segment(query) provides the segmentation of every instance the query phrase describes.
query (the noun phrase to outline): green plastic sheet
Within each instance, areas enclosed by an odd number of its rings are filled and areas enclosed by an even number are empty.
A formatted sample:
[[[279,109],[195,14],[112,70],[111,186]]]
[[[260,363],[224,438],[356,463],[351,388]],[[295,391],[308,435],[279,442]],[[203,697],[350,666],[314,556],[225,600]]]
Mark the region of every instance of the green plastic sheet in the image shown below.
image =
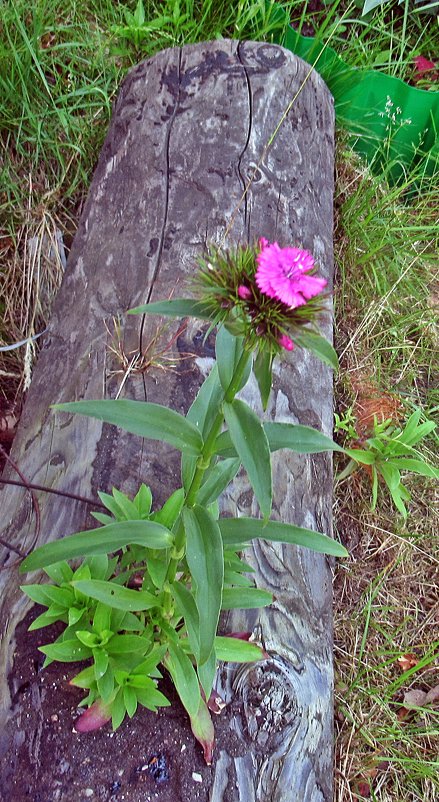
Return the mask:
[[[278,22],[283,34],[274,35],[277,42],[315,67],[326,83],[334,98],[337,122],[354,135],[353,144],[356,151],[368,160],[377,171],[388,170],[389,178],[395,182],[405,178],[415,167],[418,176],[423,172],[430,175],[439,167],[439,93],[418,89],[399,79],[374,70],[364,70],[347,65],[334,50],[316,38],[304,37],[290,26],[286,10],[277,4],[271,21]]]

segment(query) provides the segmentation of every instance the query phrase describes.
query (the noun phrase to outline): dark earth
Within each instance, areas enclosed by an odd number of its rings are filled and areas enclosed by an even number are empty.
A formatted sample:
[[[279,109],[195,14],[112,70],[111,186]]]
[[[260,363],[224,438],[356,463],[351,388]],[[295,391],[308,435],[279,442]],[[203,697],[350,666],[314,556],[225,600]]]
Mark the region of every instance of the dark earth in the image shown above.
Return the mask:
[[[1,734],[0,802],[180,802],[208,802],[212,769],[205,764],[200,746],[193,737],[187,716],[178,699],[170,681],[165,677],[159,687],[172,703],[170,708],[161,708],[156,715],[140,706],[132,721],[127,717],[119,729],[113,733],[110,723],[92,733],[76,733],[75,722],[83,709],[77,707],[86,692],[69,685],[69,679],[77,673],[81,664],[53,663],[43,670],[42,665],[44,657],[37,647],[52,641],[60,632],[54,626],[32,632],[27,631],[29,624],[43,609],[35,606],[18,628],[14,665],[9,680],[13,704],[20,702],[18,715],[8,727],[14,743],[4,755]],[[228,716],[225,710],[221,716],[215,716],[216,754],[221,750],[221,743],[227,743],[229,751],[231,737]]]

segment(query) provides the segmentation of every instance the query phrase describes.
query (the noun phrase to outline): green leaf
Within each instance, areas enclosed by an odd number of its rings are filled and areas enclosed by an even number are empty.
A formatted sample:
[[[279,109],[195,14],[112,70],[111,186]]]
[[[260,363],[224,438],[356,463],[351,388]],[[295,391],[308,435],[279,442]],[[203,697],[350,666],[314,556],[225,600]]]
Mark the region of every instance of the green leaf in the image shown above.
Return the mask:
[[[224,414],[232,442],[248,475],[250,482],[264,518],[268,519],[271,512],[272,498],[272,482],[270,448],[262,423],[250,407],[241,400],[236,399],[230,404],[224,403]]]
[[[21,573],[30,571],[56,563],[60,560],[74,559],[81,556],[111,553],[130,544],[138,545],[160,549],[169,548],[172,544],[174,539],[172,533],[160,524],[150,521],[135,521],[131,522],[118,522],[93,530],[81,532],[47,544],[37,549],[25,558],[19,567]]]
[[[267,422],[263,424],[272,453],[281,449],[289,449],[297,453],[308,454],[318,453],[328,451],[335,451],[342,452],[345,450],[327,436],[318,430],[311,427],[297,424],[284,423],[278,422]]]
[[[115,730],[121,725],[125,717],[126,709],[125,705],[123,692],[123,688],[119,688],[119,689],[111,705],[112,728]]]
[[[203,383],[194,401],[188,411],[186,419],[198,428],[204,440],[208,432],[219,409],[223,396],[223,391],[219,379],[216,362],[210,373]],[[190,486],[196,467],[196,458],[182,454],[182,463],[181,474],[183,486],[187,492]]]
[[[186,453],[196,455],[201,453],[203,442],[200,432],[184,416],[173,410],[157,404],[126,399],[111,400],[111,399],[91,401],[82,401],[53,405],[53,409],[63,412],[71,412],[99,419],[142,437],[165,442]]]
[[[76,630],[76,636],[80,642],[91,649],[96,647],[100,641],[99,636],[95,633],[88,630]]]
[[[195,737],[201,745],[203,749],[204,758],[207,765],[211,765],[213,756],[214,736],[214,729],[209,710],[204,700],[200,697],[198,709],[195,715],[190,715],[191,728]]]
[[[206,475],[206,479],[199,489],[197,496],[197,503],[201,506],[207,507],[211,503],[216,500],[227,487],[236,475],[240,467],[241,463],[240,459],[234,458],[220,461],[213,466]]]
[[[264,590],[257,588],[246,588],[241,587],[237,588],[224,588],[223,592],[222,607],[223,610],[238,609],[251,609],[263,607],[272,603],[273,599],[272,594]]]
[[[253,581],[248,577],[243,574],[237,572],[229,569],[225,567],[224,580],[224,586],[239,587],[253,587],[254,585]]]
[[[78,638],[74,638],[45,645],[37,648],[42,652],[51,660],[55,660],[61,662],[72,662],[85,660],[92,656],[92,652],[90,648],[79,642]]]
[[[244,351],[244,338],[235,336],[229,333],[223,325],[220,327],[216,336],[216,361],[218,369],[219,378],[224,392],[226,392],[232,380],[237,366]],[[237,390],[242,389],[247,382],[251,372],[252,361],[248,352],[248,359],[246,367],[239,386]]]
[[[71,583],[82,592],[112,608],[122,610],[135,612],[150,609],[159,605],[159,601],[157,597],[145,591],[139,591],[123,587],[111,581],[93,580],[84,580]]]
[[[212,315],[209,311],[207,306],[201,302],[191,299],[172,299],[165,301],[159,301],[139,306],[128,311],[128,314],[149,314],[165,316],[176,318],[187,317],[192,317],[207,320],[213,319]]]
[[[218,636],[215,640],[215,648],[217,659],[228,662],[252,662],[264,659],[265,653],[262,647],[239,638]]]
[[[135,690],[128,685],[123,686],[123,695],[125,707],[128,714],[131,719],[133,717],[137,709],[137,696]]]
[[[148,550],[147,565],[147,571],[154,585],[158,590],[162,590],[166,577],[170,559],[170,552],[161,552],[160,556],[156,557],[150,555],[154,553]]]
[[[49,609],[37,617],[31,624],[28,629],[28,631],[32,631],[49,626],[55,622],[59,620],[66,623],[67,615],[65,609],[62,609],[49,607]]]
[[[142,27],[145,22],[145,13],[143,4],[143,0],[138,0],[138,2],[134,14],[134,19],[138,27]]]
[[[394,490],[399,486],[401,479],[399,471],[391,462],[383,462],[376,466],[378,471],[384,479],[390,491]]]
[[[178,608],[178,612],[183,616],[188,636],[192,651],[198,662],[199,660],[200,634],[200,626],[198,610],[194,597],[189,589],[182,583],[175,580],[170,589]]]
[[[219,525],[225,547],[234,544],[235,548],[241,541],[243,545],[255,538],[260,538],[274,542],[283,542],[305,547],[317,552],[345,558],[349,554],[344,547],[336,541],[326,535],[290,524],[273,521],[264,522],[258,519],[241,517],[243,518],[220,518]]]
[[[51,604],[55,604],[59,607],[67,608],[73,603],[74,599],[73,593],[71,589],[56,587],[58,586],[39,584],[33,584],[31,585],[25,585],[20,588],[25,594],[35,602],[49,607]]]
[[[405,489],[401,484],[393,488],[389,488],[392,499],[395,505],[405,520],[409,516],[406,508],[403,502],[403,496]]]
[[[121,512],[122,519],[131,520],[139,520],[139,513],[137,505],[125,494],[116,488],[113,488],[112,493],[115,500]]]
[[[73,626],[77,624],[81,619],[85,613],[85,609],[78,608],[74,606],[69,607],[68,614],[68,622],[69,626]]]
[[[422,460],[407,458],[397,458],[393,464],[401,470],[405,470],[413,472],[426,477],[435,478],[439,478],[439,472],[435,467],[431,466]]]
[[[180,488],[175,491],[171,495],[160,510],[154,514],[154,520],[171,530],[181,512],[183,506],[185,494],[183,488]]]
[[[171,706],[169,700],[156,688],[155,684],[151,681],[144,687],[136,687],[135,692],[138,700],[143,706],[156,713],[157,707]]]
[[[223,547],[221,535],[218,524],[204,508],[197,505],[193,509],[184,508],[183,513],[183,520],[187,539],[186,548],[186,558],[195,588],[194,595],[199,617],[199,649],[198,664],[202,665],[208,659],[213,647],[214,639],[216,634],[221,606],[224,570]]]
[[[92,650],[93,652],[95,675],[96,680],[99,681],[103,677],[107,670],[109,660],[107,652],[104,649],[96,648]]]
[[[111,700],[113,696],[114,692],[114,675],[111,666],[108,666],[106,671],[97,681],[97,688],[99,693],[103,700],[104,704],[108,704]]]
[[[378,473],[375,467],[373,465],[371,469],[372,475],[372,499],[371,510],[374,511],[376,507],[377,502],[378,490]]]
[[[168,648],[164,645],[155,645],[147,655],[133,670],[131,677],[138,674],[142,676],[154,674],[156,676],[161,677],[161,673],[156,671],[157,666],[162,660]]]
[[[57,563],[50,566],[45,569],[45,572],[53,582],[59,585],[69,582],[73,575],[73,571],[66,561]]]
[[[190,659],[178,645],[173,643],[169,643],[168,648],[168,653],[164,658],[164,663],[171,676],[181,701],[186,710],[190,716],[195,716],[199,708],[201,697],[198,678]]]
[[[376,454],[372,453],[371,451],[367,451],[359,449],[345,449],[345,453],[349,456],[354,460],[363,464],[372,465],[376,462]]]
[[[143,483],[142,483],[133,501],[137,508],[141,518],[146,518],[150,514],[152,503],[152,494],[150,488]]]
[[[69,683],[70,684],[80,688],[86,689],[90,689],[96,683],[93,666],[88,666],[72,678]]]
[[[331,367],[335,371],[339,371],[338,358],[335,350],[326,338],[315,332],[302,328],[299,334],[294,333],[294,341],[298,346],[309,350],[317,356],[322,361]]]
[[[207,661],[202,665],[197,667],[197,671],[200,683],[204,692],[206,699],[209,699],[212,689],[216,671],[217,662],[215,649],[213,649]]]
[[[91,515],[100,523],[104,525],[106,525],[114,522],[114,517],[103,513],[97,512],[91,512]]]
[[[111,631],[112,609],[102,602],[98,602],[94,613],[93,620],[93,629],[97,632],[101,633],[105,631]]]
[[[114,635],[106,645],[106,649],[110,655],[130,655],[134,653],[139,654],[144,654],[148,649],[150,644],[146,637],[135,635]]]
[[[272,370],[273,356],[268,352],[263,351],[258,353],[254,362],[254,374],[258,384],[262,406],[265,412],[267,408],[269,398],[272,386]]]

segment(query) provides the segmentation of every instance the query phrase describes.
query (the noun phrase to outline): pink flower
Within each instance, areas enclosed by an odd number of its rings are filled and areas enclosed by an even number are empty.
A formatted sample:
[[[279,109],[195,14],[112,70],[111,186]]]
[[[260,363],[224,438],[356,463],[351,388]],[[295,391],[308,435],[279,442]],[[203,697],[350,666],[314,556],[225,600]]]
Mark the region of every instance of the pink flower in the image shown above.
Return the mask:
[[[238,288],[238,297],[243,300],[249,300],[252,296],[251,290],[247,287],[244,285],[240,285]]]
[[[305,250],[294,248],[282,248],[276,243],[269,244],[267,240],[260,238],[261,251],[256,258],[258,267],[255,278],[257,285],[262,292],[270,297],[281,301],[292,309],[304,304],[323,290],[327,283],[326,279],[306,275],[314,266],[314,260],[312,254]]]
[[[282,334],[278,339],[278,342],[281,347],[288,351],[292,351],[294,348],[294,344],[290,337],[289,338],[286,334]]]

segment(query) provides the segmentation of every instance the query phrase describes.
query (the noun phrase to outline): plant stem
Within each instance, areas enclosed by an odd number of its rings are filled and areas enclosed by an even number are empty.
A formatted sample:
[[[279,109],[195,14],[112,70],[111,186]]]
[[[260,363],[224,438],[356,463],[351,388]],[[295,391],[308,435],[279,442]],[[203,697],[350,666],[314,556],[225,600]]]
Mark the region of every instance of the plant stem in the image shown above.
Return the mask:
[[[190,508],[196,504],[196,497],[205,473],[209,466],[214,453],[216,440],[220,432],[224,419],[223,404],[232,402],[240,387],[241,381],[250,356],[249,351],[243,350],[229,385],[218,405],[218,409],[203,446],[202,452],[197,462],[197,466],[183,506]],[[171,558],[168,568],[166,579],[171,585],[175,579],[178,567],[185,544],[185,532],[181,516],[177,530],[174,547],[175,557]]]

